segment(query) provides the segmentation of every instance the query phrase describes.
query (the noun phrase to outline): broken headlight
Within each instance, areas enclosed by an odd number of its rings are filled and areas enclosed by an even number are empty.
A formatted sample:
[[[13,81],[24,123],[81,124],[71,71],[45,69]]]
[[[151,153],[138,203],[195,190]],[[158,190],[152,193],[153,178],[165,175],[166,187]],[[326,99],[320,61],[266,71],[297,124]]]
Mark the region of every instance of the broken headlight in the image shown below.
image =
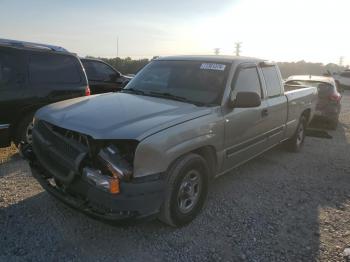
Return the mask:
[[[132,175],[132,167],[130,163],[128,162],[115,145],[111,145],[101,149],[98,155],[99,160],[104,164],[107,169],[113,176],[113,177],[117,177],[122,180],[126,180],[127,181],[131,179]]]

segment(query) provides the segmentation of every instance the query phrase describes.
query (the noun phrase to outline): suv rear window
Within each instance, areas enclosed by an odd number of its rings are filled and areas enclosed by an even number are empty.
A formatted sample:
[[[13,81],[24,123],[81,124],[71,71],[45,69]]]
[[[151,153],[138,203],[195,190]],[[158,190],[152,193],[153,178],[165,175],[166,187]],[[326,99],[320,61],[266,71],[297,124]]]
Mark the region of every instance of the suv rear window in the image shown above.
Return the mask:
[[[31,54],[30,58],[29,67],[30,81],[33,83],[81,83],[81,78],[77,61],[77,59],[71,56],[65,55],[39,54]]]

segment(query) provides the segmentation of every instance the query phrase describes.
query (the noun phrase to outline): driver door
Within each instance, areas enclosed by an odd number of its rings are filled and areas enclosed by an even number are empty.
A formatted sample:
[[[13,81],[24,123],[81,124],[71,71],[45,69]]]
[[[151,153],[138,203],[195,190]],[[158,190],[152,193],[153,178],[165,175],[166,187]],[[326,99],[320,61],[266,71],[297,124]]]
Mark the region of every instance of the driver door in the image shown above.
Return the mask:
[[[230,169],[245,161],[246,161],[265,150],[267,146],[267,138],[265,133],[269,131],[267,117],[268,119],[268,104],[265,99],[265,95],[262,88],[260,75],[256,65],[254,64],[243,64],[237,71],[231,86],[233,97],[239,92],[255,92],[260,95],[262,100],[260,106],[251,108],[227,108],[224,116],[225,122],[225,139],[226,155],[224,163],[224,170]]]

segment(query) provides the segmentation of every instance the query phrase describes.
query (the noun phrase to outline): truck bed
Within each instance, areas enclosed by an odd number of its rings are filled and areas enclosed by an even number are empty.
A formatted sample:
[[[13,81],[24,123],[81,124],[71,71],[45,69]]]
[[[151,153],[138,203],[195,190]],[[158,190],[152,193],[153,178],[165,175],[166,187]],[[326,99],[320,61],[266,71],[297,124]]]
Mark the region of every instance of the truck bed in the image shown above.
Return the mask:
[[[308,110],[309,114],[308,120],[311,121],[316,104],[317,98],[317,88],[314,87],[298,86],[300,88],[296,88],[290,91],[285,91],[285,96],[287,97],[288,107],[288,111],[286,125],[286,137],[291,137],[294,133],[297,127],[301,112]]]

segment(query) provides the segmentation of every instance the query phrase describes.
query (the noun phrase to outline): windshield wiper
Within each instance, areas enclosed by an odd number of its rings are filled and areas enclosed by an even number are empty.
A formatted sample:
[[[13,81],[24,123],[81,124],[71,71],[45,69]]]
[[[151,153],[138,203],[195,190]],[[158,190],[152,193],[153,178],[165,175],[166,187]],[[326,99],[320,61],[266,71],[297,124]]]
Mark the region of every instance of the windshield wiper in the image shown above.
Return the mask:
[[[204,104],[204,103],[192,101],[184,97],[179,96],[171,94],[172,93],[164,92],[156,92],[152,91],[148,94],[159,97],[166,98],[174,100],[183,102],[188,103],[194,104],[198,106],[203,106]]]
[[[121,92],[126,92],[133,93],[141,95],[145,95],[145,92],[141,90],[133,88],[130,88],[126,89],[122,89]]]

